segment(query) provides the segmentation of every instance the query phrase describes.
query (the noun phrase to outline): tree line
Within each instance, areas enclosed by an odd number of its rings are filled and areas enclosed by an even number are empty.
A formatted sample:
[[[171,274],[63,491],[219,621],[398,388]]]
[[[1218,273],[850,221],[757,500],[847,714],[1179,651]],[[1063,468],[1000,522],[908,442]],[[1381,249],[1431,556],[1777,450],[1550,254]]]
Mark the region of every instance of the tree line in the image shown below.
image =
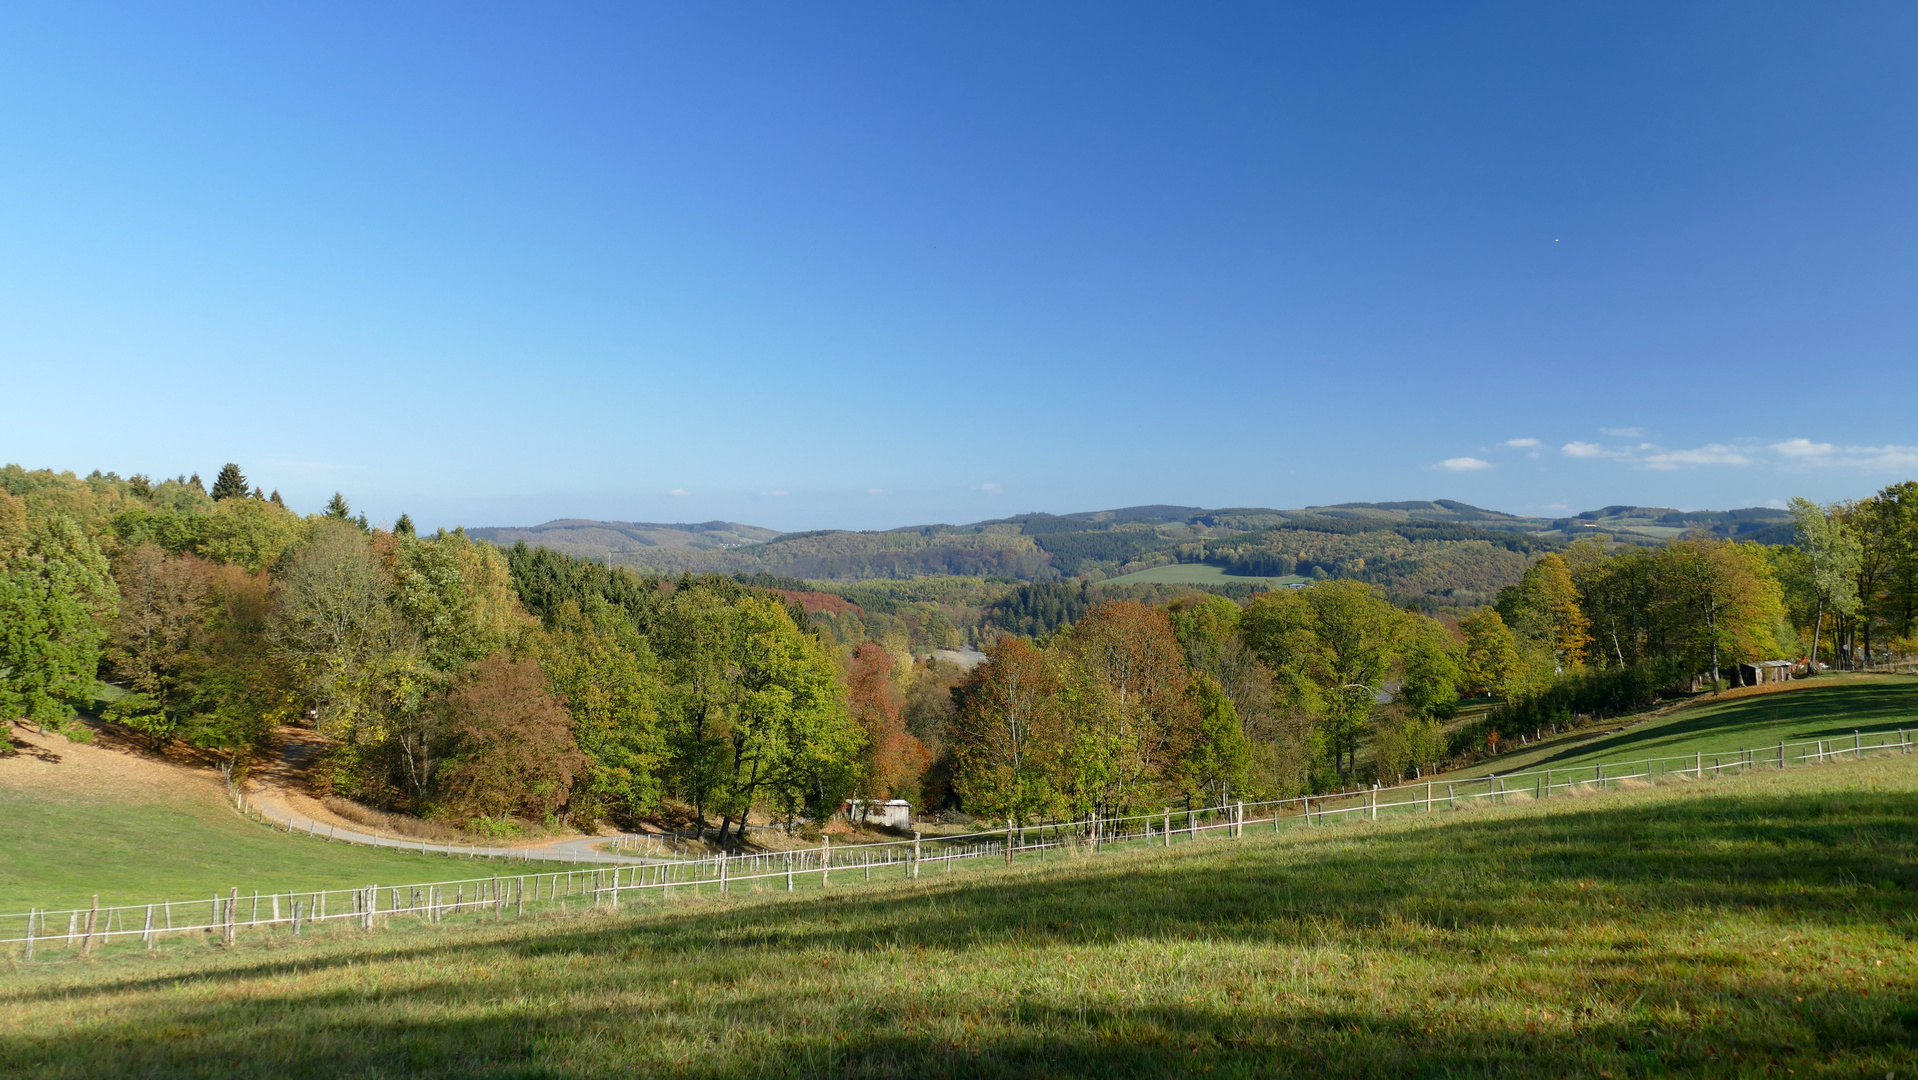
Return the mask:
[[[820,822],[849,798],[891,798],[1005,820],[1130,812],[1176,802],[1289,796],[1420,774],[1463,748],[1443,727],[1464,696],[1495,695],[1507,705],[1467,737],[1508,734],[1576,712],[1633,707],[1687,679],[1714,684],[1742,662],[1812,657],[1843,667],[1910,651],[1918,577],[1917,484],[1895,485],[1856,503],[1793,506],[1799,544],[1771,548],[1695,533],[1654,548],[1585,540],[1531,558],[1518,581],[1466,618],[1432,618],[1363,580],[1337,579],[1244,597],[1116,591],[1084,582],[1017,586],[988,598],[986,583],[945,579],[865,583],[858,604],[795,579],[648,575],[522,545],[504,550],[456,531],[419,535],[407,518],[376,528],[337,494],[322,512],[300,516],[227,465],[214,482],[0,470],[0,713],[54,726],[87,707],[154,740],[206,747],[237,767],[270,743],[275,725],[304,722],[329,737],[324,778],[334,791],[374,805],[494,830],[522,821],[622,822],[682,815],[736,842],[748,818]],[[913,651],[921,643],[979,642],[986,659],[969,670]],[[962,629],[953,621],[967,604],[985,613]]]

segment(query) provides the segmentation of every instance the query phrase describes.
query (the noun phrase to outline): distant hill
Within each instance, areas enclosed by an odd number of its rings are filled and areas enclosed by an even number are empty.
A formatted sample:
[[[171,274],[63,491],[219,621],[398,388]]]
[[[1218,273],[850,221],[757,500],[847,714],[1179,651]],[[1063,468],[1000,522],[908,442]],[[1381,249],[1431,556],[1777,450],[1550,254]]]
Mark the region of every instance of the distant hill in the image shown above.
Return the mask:
[[[718,521],[693,524],[672,524],[562,519],[531,527],[484,527],[467,529],[467,535],[509,547],[518,541],[597,561],[610,557],[614,562],[638,566],[650,565],[638,554],[645,552],[715,552],[765,542],[781,535],[778,531],[737,523]]]
[[[936,524],[877,531],[825,530],[786,534],[729,523],[677,525],[559,521],[527,529],[471,529],[468,534],[507,545],[519,541],[661,573],[712,572],[805,581],[845,582],[952,575],[1032,582],[1079,578],[1100,580],[1176,563],[1204,563],[1222,568],[1225,583],[1242,576],[1248,589],[1288,575],[1355,578],[1375,582],[1397,601],[1440,607],[1482,605],[1500,588],[1518,580],[1533,553],[1563,543],[1540,535],[1552,526],[1547,519],[1517,516],[1449,500],[1320,505],[1292,510],[1249,507],[1220,508],[1155,505],[1065,514],[1031,513],[961,525]]]
[[[1660,542],[1692,532],[1702,531],[1718,537],[1771,545],[1788,544],[1794,542],[1795,532],[1790,512],[1780,509],[1759,507],[1722,511],[1683,511],[1670,508],[1615,505],[1550,522],[1549,533],[1568,538],[1607,532],[1622,541]]]

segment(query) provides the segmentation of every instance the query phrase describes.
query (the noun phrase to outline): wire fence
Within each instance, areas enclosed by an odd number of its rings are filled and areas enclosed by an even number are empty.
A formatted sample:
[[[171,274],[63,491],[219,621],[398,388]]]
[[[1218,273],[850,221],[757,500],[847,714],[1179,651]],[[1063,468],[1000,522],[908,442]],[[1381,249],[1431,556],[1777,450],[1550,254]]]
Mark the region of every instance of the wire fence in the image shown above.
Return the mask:
[[[321,927],[374,931],[398,919],[437,925],[449,918],[507,919],[592,908],[617,909],[624,903],[730,893],[830,888],[879,880],[915,879],[975,862],[1003,863],[1077,857],[1115,848],[1171,847],[1217,834],[1239,838],[1256,825],[1274,832],[1483,805],[1546,800],[1573,792],[1672,779],[1694,780],[1761,769],[1786,769],[1912,751],[1912,733],[1901,728],[1868,742],[1856,732],[1848,739],[1781,742],[1775,746],[1515,772],[1467,779],[1436,780],[1264,802],[1232,802],[1210,807],[1019,825],[991,831],[834,847],[829,836],[816,848],[488,876],[430,883],[242,894],[236,887],[223,896],[140,904],[89,907],[0,914],[0,945],[28,961],[45,949],[90,951],[110,943],[137,940],[149,948],[169,935],[217,936],[230,946],[242,932],[304,934]]]

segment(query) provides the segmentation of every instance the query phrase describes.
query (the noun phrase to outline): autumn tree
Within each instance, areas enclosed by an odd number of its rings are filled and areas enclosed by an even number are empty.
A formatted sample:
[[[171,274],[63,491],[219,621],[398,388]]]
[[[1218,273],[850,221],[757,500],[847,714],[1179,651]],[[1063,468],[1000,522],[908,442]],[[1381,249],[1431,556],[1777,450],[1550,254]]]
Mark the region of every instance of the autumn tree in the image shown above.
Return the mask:
[[[904,721],[904,697],[895,684],[893,655],[877,642],[866,642],[857,647],[851,655],[847,676],[847,704],[853,721],[860,728],[864,739],[862,792],[869,799],[903,798],[918,802],[918,780],[930,760],[926,748],[907,730]]]
[[[567,713],[551,692],[546,676],[531,658],[517,659],[503,651],[483,659],[449,700],[450,732],[457,748],[454,757],[441,771],[439,788],[444,805],[463,818],[517,816],[534,820],[546,819],[564,805],[585,759],[574,744]]]
[[[1488,608],[1459,622],[1459,626],[1464,642],[1459,668],[1460,678],[1464,685],[1477,691],[1510,696],[1521,674],[1522,662],[1517,641],[1496,609]]]

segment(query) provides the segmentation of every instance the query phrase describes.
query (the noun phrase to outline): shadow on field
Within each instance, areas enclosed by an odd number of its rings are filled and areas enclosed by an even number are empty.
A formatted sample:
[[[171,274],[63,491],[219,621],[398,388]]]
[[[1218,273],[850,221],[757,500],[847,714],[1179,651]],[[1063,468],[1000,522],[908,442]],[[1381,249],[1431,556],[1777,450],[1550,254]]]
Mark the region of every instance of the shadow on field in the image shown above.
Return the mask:
[[[1815,1068],[1839,1061],[1908,1068],[1918,1009],[1908,993],[1860,997],[1841,987],[1790,985],[1762,958],[1698,944],[1730,916],[1750,915],[1785,936],[1816,927],[1918,937],[1918,808],[1910,794],[1858,791],[1789,796],[1734,796],[1564,809],[1552,815],[1445,817],[1446,830],[1331,827],[1283,842],[1214,840],[1152,854],[1104,855],[1034,873],[965,873],[908,887],[757,903],[710,902],[461,941],[398,940],[277,962],[238,951],[169,975],[0,992],[0,1007],[43,1001],[83,1016],[116,996],[149,994],[136,1019],[86,1025],[86,1036],[17,1028],[0,1035],[0,1070],[24,1075],[529,1076],[1161,1076],[1211,1070],[1215,1075],[1537,1074]],[[1487,1011],[1480,992],[1519,967],[1539,982],[1503,1012]],[[1193,950],[1210,959],[1204,972],[1152,966]],[[1395,999],[1391,971],[1422,973]],[[1538,957],[1574,946],[1587,950],[1575,963]]]
[[[1698,735],[1719,734],[1726,738],[1725,753],[1738,747],[1737,737],[1743,729],[1763,727],[1746,746],[1775,745],[1779,740],[1777,725],[1789,724],[1789,741],[1850,736],[1855,728],[1864,735],[1918,728],[1918,679],[1910,682],[1838,683],[1730,701],[1716,707],[1705,703],[1679,714],[1683,719],[1618,733],[1611,737],[1567,748],[1526,767],[1537,770],[1574,760],[1584,763],[1598,757],[1622,762],[1631,760],[1634,746],[1684,742]]]

